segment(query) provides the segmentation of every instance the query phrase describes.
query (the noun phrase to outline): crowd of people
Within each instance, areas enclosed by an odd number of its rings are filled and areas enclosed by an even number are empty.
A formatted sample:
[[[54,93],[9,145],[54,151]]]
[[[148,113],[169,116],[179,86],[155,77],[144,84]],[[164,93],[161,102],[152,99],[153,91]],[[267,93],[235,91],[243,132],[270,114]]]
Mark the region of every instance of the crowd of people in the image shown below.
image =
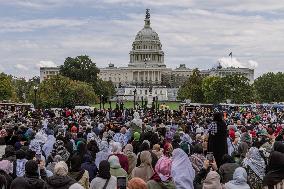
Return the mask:
[[[0,109],[0,146],[3,150],[0,154],[0,189],[7,189],[149,189],[284,189],[284,113],[283,109],[262,106],[253,108],[249,107],[220,108],[209,111],[202,109],[182,109],[178,111],[168,110],[145,110],[122,109],[117,108],[113,110],[84,110],[68,109],[42,110]]]

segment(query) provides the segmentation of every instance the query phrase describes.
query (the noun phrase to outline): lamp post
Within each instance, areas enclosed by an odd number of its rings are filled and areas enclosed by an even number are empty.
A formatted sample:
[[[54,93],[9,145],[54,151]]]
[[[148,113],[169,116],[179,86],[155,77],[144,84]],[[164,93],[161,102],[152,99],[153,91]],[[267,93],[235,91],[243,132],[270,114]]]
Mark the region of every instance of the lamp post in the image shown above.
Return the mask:
[[[158,96],[156,96],[156,111],[157,113],[159,109],[158,106]]]
[[[103,109],[105,109],[105,105],[104,107],[106,100],[106,99],[102,94],[102,103]]]
[[[134,109],[136,109],[136,97],[137,89],[135,88],[134,92],[133,90],[134,96]]]
[[[144,109],[144,100],[143,95],[141,98],[142,102],[141,103],[142,109]]]
[[[37,96],[38,86],[34,86],[33,90],[34,88],[34,104],[36,110],[37,104]]]
[[[102,108],[102,103],[103,95],[100,95],[100,111]]]

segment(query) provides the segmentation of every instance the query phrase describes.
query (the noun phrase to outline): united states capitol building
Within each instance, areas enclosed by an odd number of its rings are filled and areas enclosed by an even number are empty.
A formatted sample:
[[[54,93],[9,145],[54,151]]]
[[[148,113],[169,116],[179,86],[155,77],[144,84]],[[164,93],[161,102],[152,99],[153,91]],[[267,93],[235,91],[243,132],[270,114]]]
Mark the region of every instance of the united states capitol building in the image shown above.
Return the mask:
[[[119,88],[117,94],[121,96],[125,94],[125,98],[130,99],[132,98],[133,92],[136,88],[138,100],[145,99],[151,91],[153,96],[158,96],[160,100],[168,101],[172,101],[176,100],[178,88],[184,83],[193,72],[193,69],[187,68],[185,64],[181,64],[178,68],[174,69],[168,68],[165,63],[165,54],[162,48],[162,44],[157,33],[151,28],[150,15],[149,11],[147,8],[144,27],[138,32],[132,45],[132,48],[129,54],[129,64],[125,67],[117,67],[113,64],[109,64],[107,68],[101,68],[99,76],[102,80],[111,81]],[[223,68],[220,66],[207,70],[200,70],[201,75],[206,76],[218,76],[222,77],[228,75],[237,73],[246,76],[250,81],[254,81],[254,70],[247,68],[233,68],[235,67]]]
[[[187,68],[185,64],[179,65],[176,69],[168,68],[165,63],[165,54],[162,48],[162,44],[157,33],[153,30],[151,26],[149,9],[147,9],[144,21],[145,22],[144,26],[137,34],[133,43],[129,56],[129,64],[125,67],[117,67],[113,64],[110,63],[107,68],[100,68],[99,78],[105,81],[112,81],[117,88],[117,96],[121,96],[126,100],[133,100],[134,89],[136,92],[136,100],[142,100],[142,98],[146,99],[150,96],[158,96],[159,100],[164,101],[175,101],[177,97],[177,92],[179,88],[188,78],[193,73],[193,69]],[[247,77],[252,83],[254,79],[254,69],[244,68],[236,68],[232,67],[224,68],[218,66],[214,68],[206,70],[200,70],[200,74],[204,76],[218,76],[222,77],[227,75],[236,74],[241,74]],[[41,81],[50,77],[51,75],[58,74],[59,68],[41,67],[40,70],[40,75]]]

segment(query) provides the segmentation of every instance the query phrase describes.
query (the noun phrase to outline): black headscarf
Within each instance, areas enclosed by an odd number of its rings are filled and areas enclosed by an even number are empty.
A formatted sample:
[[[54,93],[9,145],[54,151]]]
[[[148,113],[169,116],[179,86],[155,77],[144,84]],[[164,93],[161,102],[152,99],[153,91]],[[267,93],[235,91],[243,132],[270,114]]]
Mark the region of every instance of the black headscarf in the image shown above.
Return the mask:
[[[104,179],[110,179],[111,176],[110,171],[110,165],[108,161],[106,160],[104,160],[100,162],[99,167],[98,174],[97,176]]]
[[[270,155],[268,164],[267,168],[267,172],[268,171],[263,180],[263,182],[264,186],[268,186],[269,189],[273,189],[273,186],[280,182],[284,179],[284,153],[279,152],[277,151],[273,151]]]
[[[38,176],[39,176],[38,170],[38,166],[37,162],[33,160],[29,160],[25,165],[25,174],[27,177]]]
[[[281,141],[276,141],[273,146],[273,150],[276,151],[283,153],[284,153],[284,143]]]

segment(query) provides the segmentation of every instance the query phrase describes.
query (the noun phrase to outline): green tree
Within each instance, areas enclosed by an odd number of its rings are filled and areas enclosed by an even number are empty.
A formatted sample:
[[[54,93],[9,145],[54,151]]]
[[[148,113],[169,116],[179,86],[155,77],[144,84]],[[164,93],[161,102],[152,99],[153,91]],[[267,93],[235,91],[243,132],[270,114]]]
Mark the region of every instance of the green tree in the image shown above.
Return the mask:
[[[4,73],[0,73],[0,99],[1,101],[6,100],[13,100],[14,102],[15,98],[15,88],[14,88],[12,76],[9,76]]]
[[[182,100],[189,99],[193,102],[202,102],[204,101],[204,97],[202,89],[202,82],[203,78],[201,75],[199,70],[198,69],[194,69],[192,74],[188,79],[180,88],[178,91],[178,98]]]
[[[262,102],[283,102],[284,100],[284,73],[280,72],[276,73],[269,72],[269,73],[264,74],[256,79],[254,82],[254,86],[258,100]]]
[[[209,76],[209,77],[204,78],[202,82],[202,89],[204,96],[204,101],[207,103],[220,103],[225,101],[225,96],[226,90],[225,92],[224,84],[222,78],[213,76]]]
[[[71,78],[73,80],[84,81],[82,82],[92,83],[96,82],[98,78],[99,70],[96,66],[96,64],[92,62],[92,60],[86,55],[82,56],[78,56],[74,58],[69,57],[64,61],[64,65],[61,65],[60,68],[60,74],[67,77]]]
[[[98,81],[94,83],[93,83],[92,87],[93,86],[95,92],[98,96],[102,95],[106,97],[110,97],[114,95],[116,91],[115,92],[115,88],[112,82],[113,81],[104,81],[100,79],[98,79]]]
[[[40,106],[48,108],[51,107],[73,107],[77,105],[88,105],[96,102],[98,98],[94,92],[92,87],[88,84],[84,82],[76,81],[70,79],[70,78],[59,75],[55,76],[54,76],[47,80],[44,80],[39,86],[39,102]]]
[[[224,87],[223,85],[224,91],[225,99],[231,99],[233,103],[248,103],[253,101],[254,99],[254,93],[253,86],[249,83],[249,79],[242,75],[238,74],[234,74],[232,75],[228,75],[222,78],[222,83],[224,83]]]
[[[93,88],[97,95],[112,96],[115,94],[115,90],[114,86],[111,81],[102,81],[102,80],[98,78],[99,71],[100,71],[88,56],[84,55],[85,56],[78,56],[74,58],[69,57],[65,59],[64,65],[60,66],[60,74],[64,76],[71,78],[69,79],[85,82],[90,84]]]
[[[13,79],[13,84],[15,88],[15,91],[17,96],[17,100],[20,102],[32,102],[35,100],[31,98],[31,96],[33,92],[33,88],[34,86],[38,86],[40,82],[40,78],[37,76],[35,76],[27,81],[25,78],[17,78]]]

